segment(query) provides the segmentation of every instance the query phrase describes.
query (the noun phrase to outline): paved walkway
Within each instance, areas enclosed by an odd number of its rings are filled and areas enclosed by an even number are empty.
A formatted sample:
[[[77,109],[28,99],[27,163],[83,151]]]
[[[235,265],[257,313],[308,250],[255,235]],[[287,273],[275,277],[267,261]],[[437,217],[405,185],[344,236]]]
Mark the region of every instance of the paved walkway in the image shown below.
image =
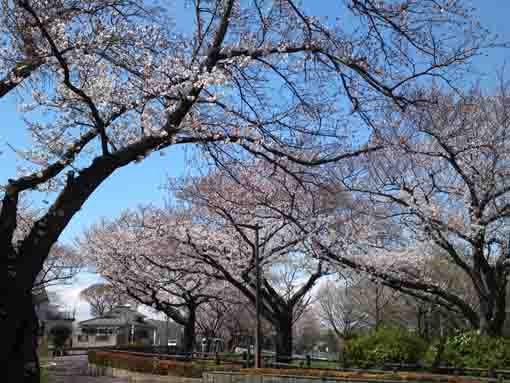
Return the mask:
[[[49,360],[47,364],[48,366],[49,383],[126,383],[130,381],[126,378],[97,377],[87,376],[87,356],[83,355],[74,356],[58,357]]]

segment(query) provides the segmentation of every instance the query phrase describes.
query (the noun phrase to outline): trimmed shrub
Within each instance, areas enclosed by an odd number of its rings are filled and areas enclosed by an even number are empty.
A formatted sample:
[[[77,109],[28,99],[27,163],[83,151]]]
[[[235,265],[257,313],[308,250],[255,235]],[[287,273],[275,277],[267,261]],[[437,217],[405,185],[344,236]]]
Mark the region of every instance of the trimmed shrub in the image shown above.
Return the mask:
[[[364,335],[348,341],[346,344],[346,354],[348,363],[361,367],[380,366],[387,363],[394,363],[413,364],[419,362],[427,349],[427,345],[425,341],[414,333],[398,328],[392,328],[388,327],[379,329],[375,333]]]
[[[128,370],[131,371],[151,374],[176,376],[194,378],[201,378],[203,373],[207,371],[230,371],[239,370],[239,366],[232,363],[221,366],[215,365],[214,361],[197,361],[189,362],[170,360],[159,360],[157,354],[151,354],[131,352],[124,352],[90,351],[88,355],[89,363],[97,365]]]
[[[444,344],[443,352],[439,359],[442,365],[463,368],[485,368],[504,369],[510,367],[510,339],[506,338],[485,336],[481,335],[476,331],[471,331],[458,334],[447,339]],[[440,350],[439,340],[431,344],[425,355],[424,361],[431,366]]]
[[[192,363],[188,362],[168,361],[159,360],[152,355],[143,356],[139,354],[132,353],[116,352],[92,351],[88,355],[88,359],[90,363],[102,366],[106,366],[116,368],[137,372],[164,375],[171,375],[185,377],[193,377],[193,368]]]

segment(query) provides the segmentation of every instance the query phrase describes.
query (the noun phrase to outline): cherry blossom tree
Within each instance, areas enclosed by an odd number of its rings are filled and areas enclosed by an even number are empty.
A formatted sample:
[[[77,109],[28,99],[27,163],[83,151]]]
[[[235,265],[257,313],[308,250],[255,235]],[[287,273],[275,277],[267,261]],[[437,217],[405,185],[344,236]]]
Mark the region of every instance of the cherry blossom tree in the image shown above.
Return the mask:
[[[0,214],[0,242],[3,276],[0,283],[0,324],[5,333],[0,351],[0,360],[9,366],[5,374],[7,382],[38,381],[38,365],[35,353],[35,317],[30,292],[48,254],[61,233],[95,190],[118,169],[170,146],[199,144],[216,162],[249,153],[279,162],[282,158],[308,164],[330,162],[375,149],[364,145],[346,145],[344,123],[354,127],[358,114],[368,124],[379,107],[389,101],[400,109],[424,99],[415,89],[423,76],[451,85],[461,78],[462,69],[491,42],[460,1],[347,1],[342,17],[351,17],[357,28],[344,29],[345,19],[330,23],[306,15],[305,11],[290,0],[264,1],[242,6],[238,0],[194,1],[195,21],[188,36],[176,33],[173,22],[141,0],[17,0],[2,2],[0,77],[0,96],[3,100],[21,85],[27,91],[26,104],[20,105],[32,143],[26,149],[14,148],[26,164],[19,175],[8,180],[3,187]],[[18,201],[22,194],[51,191],[54,198],[38,217],[26,237],[13,241],[18,219]],[[346,99],[352,104],[352,110],[344,110]]]
[[[323,262],[311,248],[309,238],[312,234],[323,229],[327,223],[323,218],[328,217],[330,201],[320,187],[314,184],[319,181],[316,175],[299,166],[285,166],[286,171],[260,161],[250,164],[229,167],[228,172],[214,171],[209,175],[170,183],[171,188],[180,201],[190,207],[194,221],[186,231],[182,241],[189,246],[188,257],[215,269],[216,278],[223,279],[239,290],[250,302],[255,303],[255,261],[257,246],[262,270],[262,316],[275,327],[277,339],[276,345],[279,360],[287,360],[292,354],[292,332],[293,324],[309,303],[311,290],[319,279],[329,272]]]
[[[357,329],[362,328],[366,325],[366,314],[363,310],[358,308],[357,302],[353,299],[354,291],[348,281],[343,281],[344,285],[331,281],[327,281],[321,285],[316,295],[317,299],[317,313],[324,326],[333,330],[338,339],[348,339]]]
[[[226,352],[234,352],[237,347],[246,347],[246,338],[252,338],[256,328],[255,317],[255,311],[251,302],[241,293],[234,287],[227,285],[220,293],[219,299],[210,301],[199,308],[197,318],[197,332],[205,338],[219,338],[223,339]],[[262,329],[263,337],[271,333],[271,324],[266,321],[262,321]],[[266,345],[272,340],[266,336],[264,340]],[[211,343],[208,341],[206,350],[211,351]]]
[[[323,246],[323,250],[333,259],[345,265],[368,271],[379,278],[386,284],[412,295],[459,312],[476,328],[485,334],[500,335],[506,316],[509,268],[508,183],[508,131],[508,115],[509,109],[507,87],[504,83],[497,94],[485,95],[477,89],[462,97],[437,93],[436,107],[431,109],[416,109],[407,113],[388,113],[384,122],[394,127],[391,131],[382,129],[380,139],[388,142],[388,150],[381,151],[367,162],[367,171],[363,176],[344,182],[344,186],[365,197],[388,213],[380,215],[371,221],[396,222],[405,229],[407,250],[397,247],[368,252],[372,256],[346,257],[335,254],[334,247]],[[448,278],[441,278],[441,273],[428,273],[430,262],[434,258],[448,268],[451,263],[466,276],[468,283],[464,289],[452,289]],[[367,244],[376,243],[377,232],[373,231],[362,239]],[[472,302],[473,292],[478,299]]]
[[[228,284],[224,283],[222,289],[217,292],[217,299],[211,300],[205,303],[198,308],[197,315],[197,333],[199,337],[206,340],[205,350],[203,347],[199,351],[211,352],[216,351],[218,346],[228,352],[233,351],[239,344],[241,334],[254,334],[254,316],[253,307],[249,301],[233,287]],[[223,344],[219,345],[214,343],[216,339],[221,339]],[[265,327],[271,327],[267,323]]]
[[[95,317],[104,315],[113,309],[117,306],[129,303],[129,299],[118,291],[112,285],[105,283],[94,283],[80,292],[80,299],[85,300],[90,306],[90,314]]]
[[[221,290],[224,285],[209,277],[203,265],[197,265],[184,258],[177,243],[162,236],[163,232],[176,225],[175,218],[163,211],[149,207],[141,207],[136,211],[127,211],[117,220],[110,222],[105,221],[89,230],[82,241],[81,249],[92,263],[98,273],[112,284],[115,291],[155,310],[163,313],[184,328],[183,352],[192,353],[195,347],[197,317],[199,308],[205,304],[220,299]]]

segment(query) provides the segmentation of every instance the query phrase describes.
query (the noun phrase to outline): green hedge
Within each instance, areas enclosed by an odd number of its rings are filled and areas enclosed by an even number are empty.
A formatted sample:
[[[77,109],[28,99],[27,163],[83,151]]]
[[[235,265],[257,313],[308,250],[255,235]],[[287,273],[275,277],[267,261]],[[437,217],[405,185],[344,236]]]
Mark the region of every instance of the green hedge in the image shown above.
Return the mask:
[[[484,336],[475,331],[470,331],[447,338],[443,346],[443,352],[439,359],[440,364],[450,366],[462,368],[483,368],[510,369],[510,339],[506,338]],[[431,344],[425,355],[425,362],[431,366],[441,348],[438,340]]]
[[[388,327],[380,329],[373,333],[360,336],[346,342],[346,357],[349,364],[361,367],[366,367],[381,366],[387,363],[400,363],[411,364],[419,362],[427,349],[427,345],[425,341],[414,333],[405,330],[400,328],[390,328]]]

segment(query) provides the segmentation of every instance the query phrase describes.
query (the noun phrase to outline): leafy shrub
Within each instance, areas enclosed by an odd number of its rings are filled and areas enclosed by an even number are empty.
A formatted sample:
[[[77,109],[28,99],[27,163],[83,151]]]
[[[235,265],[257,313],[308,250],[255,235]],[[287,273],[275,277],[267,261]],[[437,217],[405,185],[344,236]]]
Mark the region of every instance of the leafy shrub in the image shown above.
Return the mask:
[[[346,343],[346,353],[349,363],[362,367],[379,366],[388,363],[400,363],[411,364],[416,363],[420,360],[427,348],[426,342],[421,338],[415,334],[400,328],[381,328],[374,333],[360,336],[354,339],[350,340]]]
[[[462,368],[498,368],[502,369],[510,367],[510,339],[499,337],[493,337],[481,335],[476,331],[471,331],[458,334],[449,338],[445,341],[442,355],[440,357],[440,362],[444,365]],[[424,356],[425,362],[430,365],[433,363],[440,349],[439,341],[432,343]]]

